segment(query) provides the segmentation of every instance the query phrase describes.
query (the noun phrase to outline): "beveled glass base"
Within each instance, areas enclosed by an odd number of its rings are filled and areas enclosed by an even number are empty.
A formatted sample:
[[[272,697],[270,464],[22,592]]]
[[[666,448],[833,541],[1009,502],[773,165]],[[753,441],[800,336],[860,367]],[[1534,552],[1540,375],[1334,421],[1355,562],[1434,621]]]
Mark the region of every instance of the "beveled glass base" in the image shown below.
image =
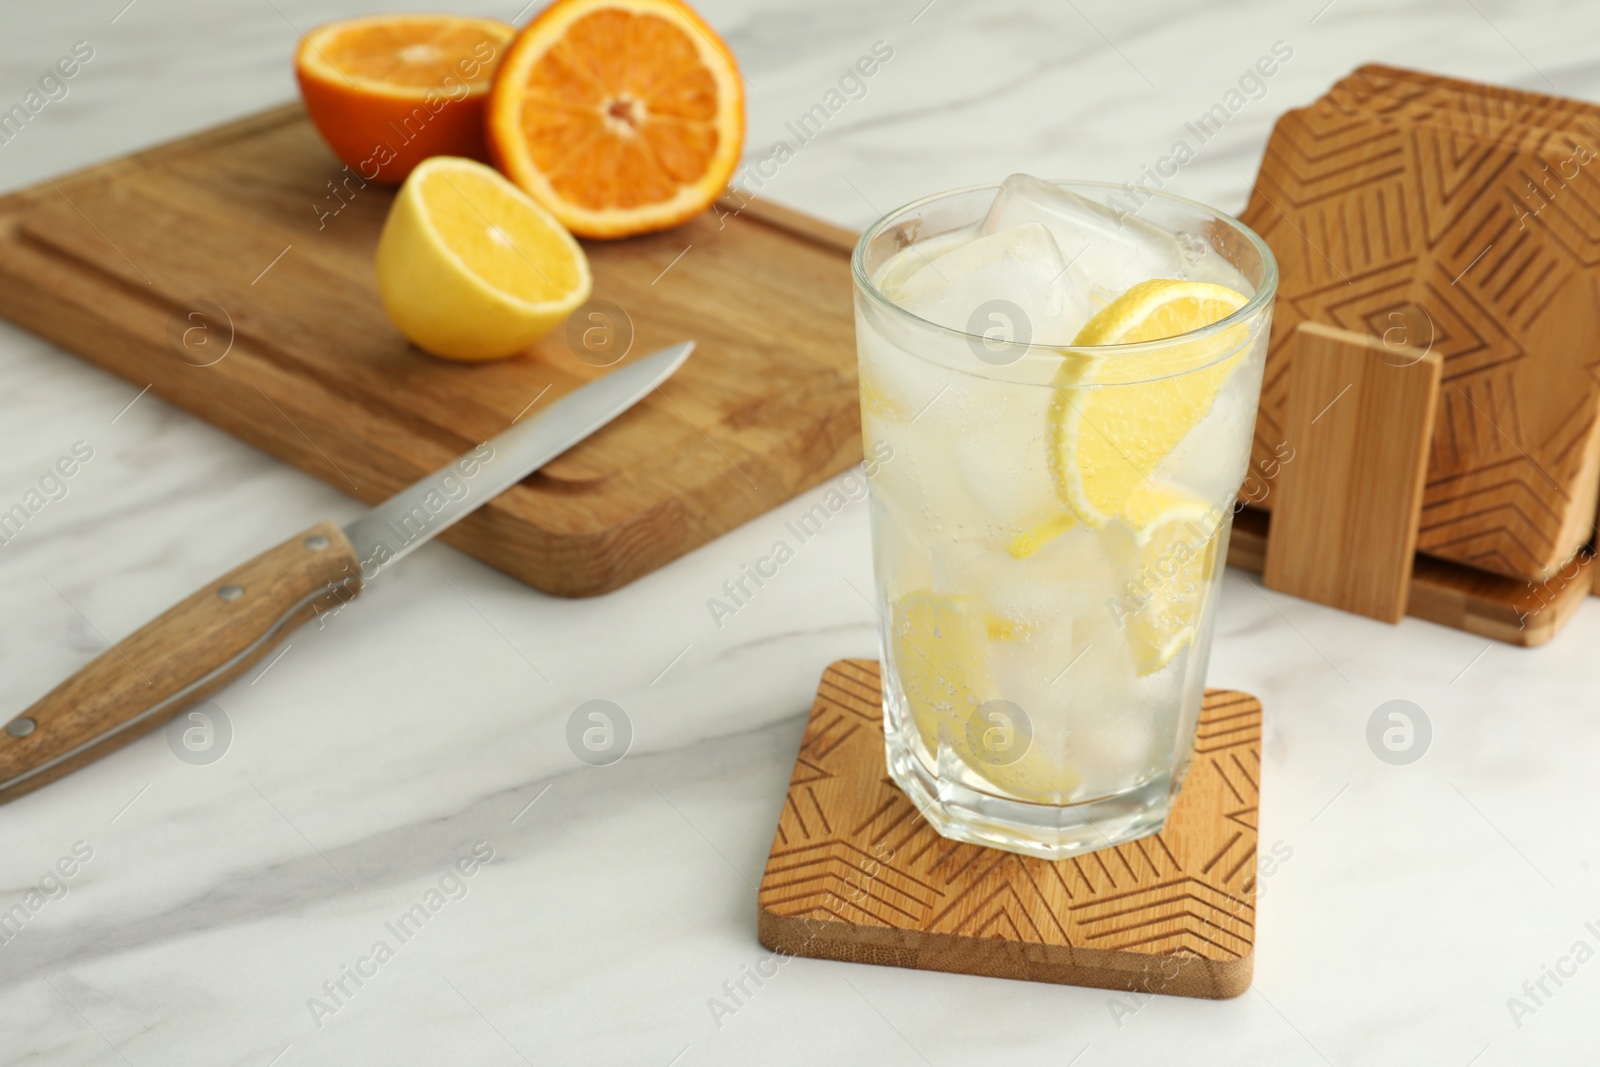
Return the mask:
[[[886,715],[887,767],[892,778],[924,817],[943,837],[1049,860],[1059,860],[1110,847],[1161,831],[1176,793],[1170,774],[1161,774],[1126,793],[1070,805],[1051,805],[997,796],[933,774],[923,755],[913,749],[922,745],[914,730],[895,730],[893,724],[907,719],[890,713]]]

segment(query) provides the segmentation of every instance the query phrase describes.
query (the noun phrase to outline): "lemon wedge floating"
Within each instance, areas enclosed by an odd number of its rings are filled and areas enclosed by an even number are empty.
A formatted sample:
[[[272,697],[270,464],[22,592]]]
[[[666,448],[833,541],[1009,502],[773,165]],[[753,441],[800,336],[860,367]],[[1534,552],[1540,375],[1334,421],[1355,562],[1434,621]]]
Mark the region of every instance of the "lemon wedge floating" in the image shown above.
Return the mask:
[[[1133,492],[1148,484],[1157,465],[1207,413],[1229,374],[1243,357],[1250,330],[1242,323],[1208,336],[1169,345],[1148,353],[1094,353],[1084,348],[1162,340],[1213,325],[1248,303],[1245,296],[1227,287],[1203,282],[1158,279],[1136,284],[1086,322],[1065,356],[1049,418],[1052,447],[1048,457],[1058,492],[1071,513],[1085,525],[1097,529],[1121,514]]]
[[[1168,665],[1194,638],[1205,596],[1216,569],[1222,512],[1203,499],[1166,485],[1140,486],[1124,504],[1123,519],[1132,537],[1124,569],[1136,569],[1137,577],[1120,591],[1122,595],[1111,603],[1112,612],[1124,629],[1138,675],[1149,675]]]
[[[380,237],[376,261],[379,293],[390,319],[417,346],[437,356],[460,361],[485,361],[517,355],[556,327],[589,296],[592,283],[586,257],[574,238],[544,209],[492,168],[464,158],[442,156],[428,159],[411,172],[396,197]]]

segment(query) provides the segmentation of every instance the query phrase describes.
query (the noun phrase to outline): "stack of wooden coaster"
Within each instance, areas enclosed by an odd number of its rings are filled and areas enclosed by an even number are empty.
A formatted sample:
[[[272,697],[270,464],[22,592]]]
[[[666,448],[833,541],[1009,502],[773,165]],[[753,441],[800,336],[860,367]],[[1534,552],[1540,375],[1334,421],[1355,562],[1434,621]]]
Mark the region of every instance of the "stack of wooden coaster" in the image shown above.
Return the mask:
[[[1368,65],[1344,78],[1312,106],[1287,112],[1276,124],[1244,220],[1267,239],[1278,259],[1281,277],[1253,457],[1260,506],[1273,512],[1265,559],[1267,585],[1393,622],[1406,612],[1415,550],[1525,587],[1587,594],[1600,460],[1600,171],[1600,105]]]

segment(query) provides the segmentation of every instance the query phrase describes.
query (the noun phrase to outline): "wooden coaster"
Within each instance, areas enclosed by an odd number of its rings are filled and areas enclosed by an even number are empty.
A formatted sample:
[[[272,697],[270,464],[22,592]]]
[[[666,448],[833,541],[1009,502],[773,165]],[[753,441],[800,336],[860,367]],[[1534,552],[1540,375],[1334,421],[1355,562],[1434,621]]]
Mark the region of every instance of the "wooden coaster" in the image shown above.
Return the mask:
[[[1600,201],[1600,176],[1575,163],[1572,138],[1538,122],[1581,114],[1580,105],[1514,99],[1485,88],[1469,95],[1460,83],[1424,87],[1433,102],[1413,100],[1398,112],[1353,111],[1361,83],[1377,81],[1369,70],[1330,99],[1283,114],[1274,128],[1244,219],[1277,251],[1281,275],[1257,427],[1255,463],[1270,464],[1279,449],[1290,447],[1286,419],[1292,337],[1301,321],[1315,321],[1438,352],[1444,365],[1418,541],[1421,552],[1524,581],[1549,580],[1590,536],[1600,475],[1600,383],[1590,341],[1600,326],[1600,236],[1589,206]]]
[[[924,820],[886,773],[878,662],[841,659],[823,673],[759,892],[759,935],[763,946],[791,955],[967,974],[1206,998],[1236,997],[1249,987],[1253,968],[1261,705],[1246,693],[1210,690],[1205,697],[1191,770],[1163,832],[1065,861],[1052,862],[944,839]]]
[[[1439,390],[1441,359],[1437,353],[1386,345],[1367,335],[1306,321],[1298,326],[1286,414],[1287,438],[1295,443],[1295,460],[1282,468],[1264,571],[1264,583],[1270,588],[1396,624],[1405,615],[1414,562],[1425,472]]]
[[[1600,107],[1590,102],[1499,86],[1494,86],[1378,64],[1363,65],[1339,81],[1325,94],[1328,99],[1352,110],[1363,110],[1388,117],[1449,124],[1494,139],[1525,139],[1531,132],[1539,141],[1548,141],[1548,133],[1560,130],[1583,134],[1590,145],[1600,116]],[[1570,137],[1563,140],[1569,154],[1573,143]]]

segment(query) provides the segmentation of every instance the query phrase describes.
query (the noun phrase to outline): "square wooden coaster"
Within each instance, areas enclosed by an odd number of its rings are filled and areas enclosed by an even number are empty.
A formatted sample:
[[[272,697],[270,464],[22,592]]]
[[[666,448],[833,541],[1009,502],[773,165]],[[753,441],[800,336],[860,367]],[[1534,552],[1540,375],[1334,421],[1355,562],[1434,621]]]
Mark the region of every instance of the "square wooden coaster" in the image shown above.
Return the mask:
[[[1239,692],[1208,690],[1201,715],[1193,765],[1165,828],[1158,834],[1067,860],[1051,862],[942,838],[887,776],[878,663],[874,660],[840,660],[823,673],[759,892],[759,936],[763,945],[790,955],[1210,999],[1238,996],[1250,985],[1253,968],[1261,705],[1254,697]]]

